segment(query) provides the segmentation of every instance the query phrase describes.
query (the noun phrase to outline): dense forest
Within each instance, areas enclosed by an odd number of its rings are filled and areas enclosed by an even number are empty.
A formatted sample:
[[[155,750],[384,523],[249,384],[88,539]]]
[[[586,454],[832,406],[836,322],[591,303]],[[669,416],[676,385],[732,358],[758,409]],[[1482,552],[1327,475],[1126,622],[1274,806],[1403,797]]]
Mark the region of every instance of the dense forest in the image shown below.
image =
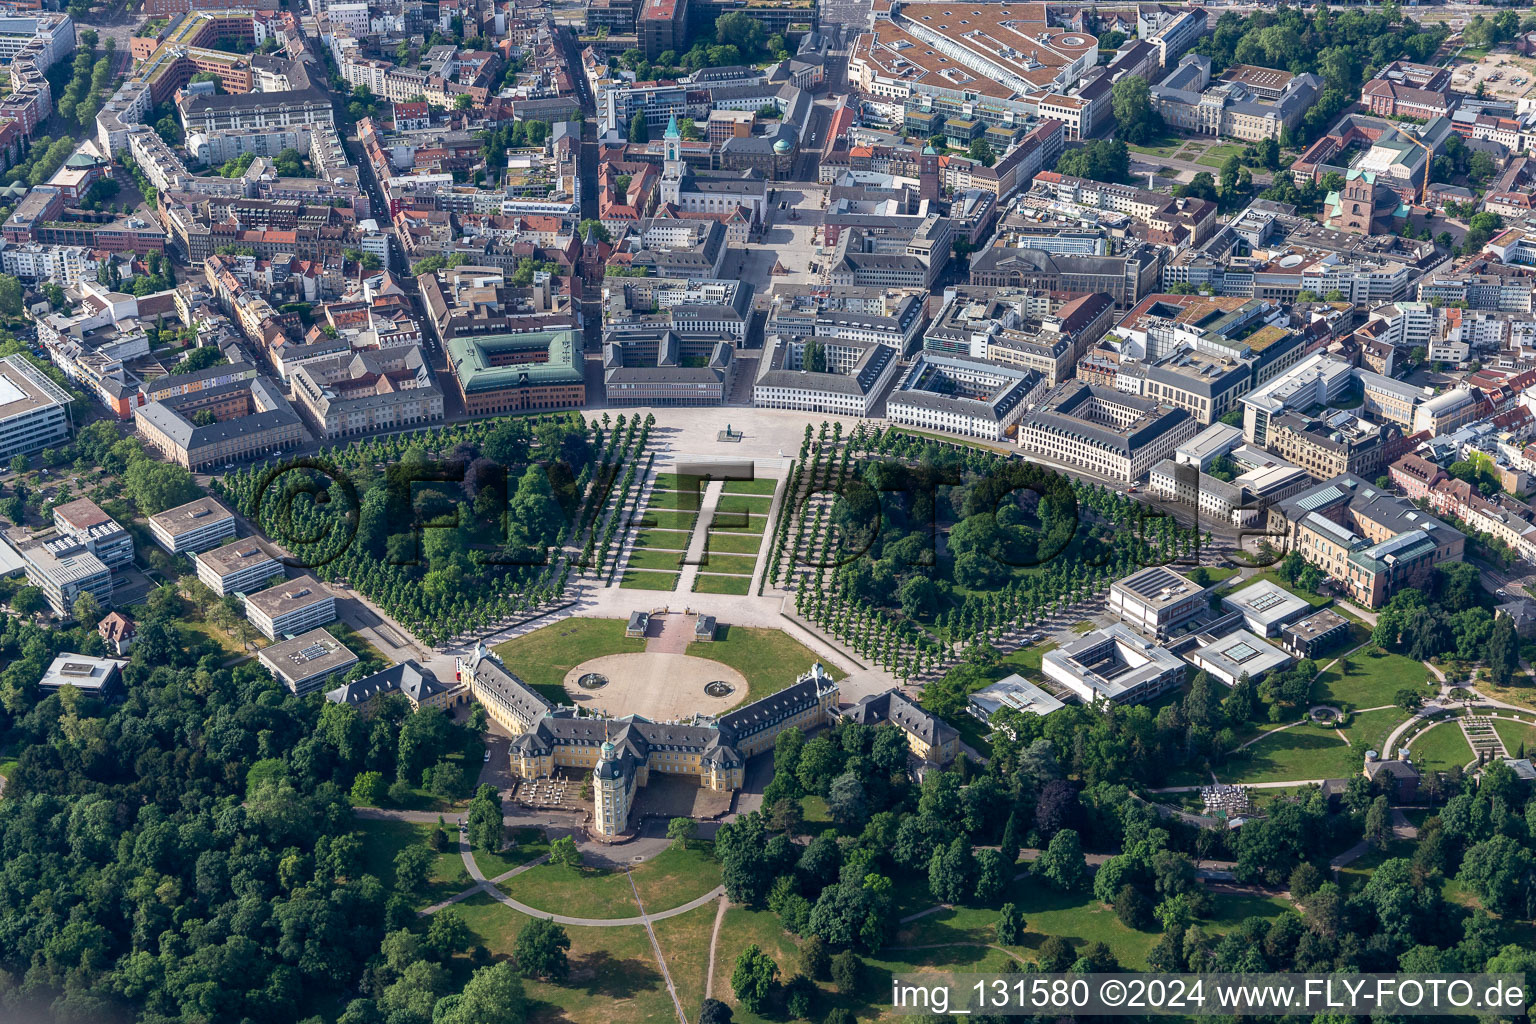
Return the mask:
[[[780,735],[763,808],[721,828],[716,845],[730,899],[775,912],[786,931],[801,937],[798,964],[775,964],[749,949],[732,978],[738,997],[754,1010],[847,1024],[846,1008],[822,1009],[813,979],[831,978],[842,993],[858,988],[866,956],[877,955],[894,940],[901,911],[935,902],[996,909],[995,939],[1043,971],[1126,970],[1102,941],[1079,944],[1055,934],[1030,947],[1021,942],[1026,921],[1011,896],[1017,871],[1031,876],[1028,886],[1089,895],[1131,929],[1160,936],[1147,958],[1153,971],[1466,972],[1536,970],[1529,920],[1536,915],[1536,863],[1529,848],[1536,826],[1536,798],[1502,764],[1486,772],[1476,786],[1460,783],[1412,844],[1391,841],[1386,798],[1361,776],[1353,779],[1335,808],[1314,788],[1271,804],[1267,815],[1236,830],[1199,829],[1164,817],[1131,791],[1159,750],[1134,740],[1115,720],[1140,710],[1078,708],[1017,722],[1013,735],[994,733],[993,757],[982,767],[964,761],[914,783],[904,770],[901,736],[892,728],[845,724],[809,740],[794,732]],[[1195,873],[1199,858],[1231,858],[1238,883],[1289,891],[1291,909],[1213,928],[1214,895]],[[1328,879],[1327,860],[1364,837],[1382,859],[1366,879]],[[835,825],[801,845],[789,837],[805,832],[800,799],[807,794],[824,798]],[[1094,872],[1086,864],[1088,851],[1110,855]],[[1451,881],[1470,897],[1449,898]]]
[[[353,708],[292,696],[254,662],[222,669],[227,653],[177,622],[187,611],[173,588],[161,588],[140,608],[138,635],[125,675],[126,698],[107,704],[69,689],[40,699],[35,683],[56,651],[101,651],[93,628],[42,629],[8,616],[0,627],[0,660],[7,699],[0,721],[8,748],[21,750],[0,804],[0,1017],[11,1020],[192,1022],[342,1020],[350,1024],[469,1024],[469,1017],[431,1015],[433,1005],[464,987],[520,985],[500,972],[470,983],[466,931],[454,915],[426,930],[418,926],[411,892],[392,891],[364,868],[367,854],[346,794],[359,776],[370,771],[411,786],[426,783],[455,756],[481,739],[434,709],[412,715],[397,696],[366,721]],[[516,1021],[522,1005],[512,998],[508,1016],[481,1020]]]

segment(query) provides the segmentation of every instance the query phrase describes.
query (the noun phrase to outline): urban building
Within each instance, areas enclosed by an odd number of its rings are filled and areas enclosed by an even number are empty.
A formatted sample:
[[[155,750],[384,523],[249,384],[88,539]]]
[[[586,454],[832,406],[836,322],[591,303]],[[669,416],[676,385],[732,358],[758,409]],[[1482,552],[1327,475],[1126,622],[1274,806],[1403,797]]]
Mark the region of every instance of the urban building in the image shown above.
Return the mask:
[[[886,402],[886,417],[893,423],[966,435],[996,441],[1004,440],[1028,407],[1048,389],[1044,377],[1032,370],[960,356],[921,352]]]
[[[1241,615],[1248,629],[1260,636],[1271,637],[1278,635],[1282,626],[1311,610],[1311,603],[1268,580],[1261,580],[1223,596],[1221,604],[1227,610]]]
[[[233,514],[214,498],[205,496],[194,501],[150,516],[149,525],[151,535],[158,545],[172,555],[197,552],[217,546],[223,540],[234,537],[236,533],[236,520]]]
[[[579,408],[586,404],[586,391],[579,336],[572,331],[533,331],[524,333],[481,336],[454,336],[445,342],[445,350],[467,412],[474,416],[537,410]]]
[[[1190,654],[1192,664],[1229,687],[1234,687],[1244,676],[1256,683],[1269,673],[1289,666],[1294,661],[1288,654],[1246,629],[1241,629],[1202,645]]]
[[[110,569],[115,571],[131,564],[134,556],[133,537],[89,498],[80,498],[55,507],[53,513],[54,526],[60,537],[68,539],[96,556]]]
[[[1148,399],[1070,380],[1047,394],[1040,404],[1020,418],[1017,435],[1020,448],[1027,452],[1117,481],[1134,482],[1145,476],[1150,469],[1196,433],[1197,423],[1185,410],[1162,406]]]
[[[753,388],[753,405],[763,408],[775,408],[857,416],[869,416],[895,375],[899,361],[897,349],[881,344],[832,338],[802,338],[781,337],[767,339],[768,353]],[[814,342],[826,356],[826,371],[812,371],[805,367],[805,349]]]
[[[55,614],[64,618],[72,616],[74,603],[83,594],[91,594],[102,608],[112,607],[112,573],[101,560],[82,546],[67,540],[63,545],[34,537],[23,527],[12,527],[2,538],[24,568],[27,582],[41,591]]]
[[[66,686],[72,687],[88,697],[108,697],[121,690],[121,670],[129,664],[126,660],[101,658],[75,653],[59,653],[48,666],[38,684],[38,689],[45,694],[56,692]]]
[[[66,442],[72,428],[69,395],[22,355],[14,354],[0,358],[0,461],[8,462],[17,455],[30,453]]]
[[[327,631],[318,628],[259,650],[258,655],[259,662],[291,692],[300,696],[319,690],[329,679],[348,673],[359,661],[358,657]]]
[[[1156,698],[1181,686],[1187,674],[1185,661],[1125,625],[1117,623],[1102,629],[1096,629],[1045,654],[1042,659],[1042,672],[1045,678],[1068,689],[1087,704],[1102,700],[1114,704],[1139,704]]]
[[[1107,604],[1108,613],[1147,635],[1161,639],[1171,635],[1177,627],[1206,610],[1208,599],[1204,588],[1197,585],[1184,575],[1167,566],[1150,566],[1113,583],[1110,588]]]
[[[336,619],[335,598],[313,575],[303,574],[246,596],[245,609],[247,618],[267,639],[276,641],[281,636],[298,634],[326,625]]]
[[[254,539],[248,538],[219,547],[197,552],[194,558],[198,579],[221,597],[239,593],[253,592],[266,586],[274,576],[283,576],[283,566]]]

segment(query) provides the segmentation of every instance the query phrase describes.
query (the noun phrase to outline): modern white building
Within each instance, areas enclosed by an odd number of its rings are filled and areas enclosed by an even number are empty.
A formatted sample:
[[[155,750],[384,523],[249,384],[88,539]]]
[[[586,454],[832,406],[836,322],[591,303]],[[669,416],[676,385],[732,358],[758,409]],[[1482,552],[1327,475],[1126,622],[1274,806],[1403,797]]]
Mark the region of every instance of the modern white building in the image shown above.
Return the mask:
[[[1008,676],[968,696],[967,712],[984,723],[990,723],[993,714],[1005,707],[1027,714],[1043,716],[1065,706],[1063,701],[1016,673]]]
[[[1235,685],[1243,675],[1256,682],[1271,671],[1289,666],[1293,660],[1287,653],[1247,630],[1238,630],[1196,650],[1190,657],[1193,664],[1230,687]]]
[[[236,534],[236,521],[234,515],[213,497],[203,497],[194,501],[149,517],[150,531],[157,544],[172,555],[202,551],[213,547]]]
[[[1165,566],[1150,566],[1111,584],[1108,600],[1109,613],[1141,632],[1154,637],[1166,636],[1175,628],[1207,608],[1208,602],[1204,589],[1173,569]]]
[[[282,565],[266,551],[251,537],[219,547],[197,553],[194,559],[198,578],[221,597],[237,593],[251,592],[265,587],[271,577],[284,574]]]
[[[245,609],[248,620],[270,640],[276,640],[281,636],[298,634],[328,624],[336,619],[334,596],[313,576],[306,574],[246,596]]]
[[[81,498],[55,507],[53,514],[54,525],[60,536],[69,539],[98,557],[109,569],[118,570],[131,564],[134,556],[133,537],[89,498]]]
[[[72,607],[81,594],[90,593],[104,609],[112,605],[112,585],[111,572],[101,560],[84,548],[72,542],[63,545],[32,537],[24,527],[16,527],[5,533],[4,540],[24,566],[27,581],[41,591],[56,614],[66,617],[72,614]]]
[[[1309,602],[1268,580],[1262,580],[1222,597],[1222,605],[1226,610],[1240,614],[1249,630],[1260,636],[1269,637],[1277,636],[1283,625],[1307,613],[1312,608]]]
[[[119,687],[122,668],[128,666],[128,661],[95,657],[74,653],[59,653],[49,666],[37,686],[45,693],[55,692],[65,686],[72,686],[87,695],[100,697],[109,695]]]
[[[318,690],[329,679],[346,673],[359,661],[358,657],[324,629],[316,629],[263,649],[258,654],[259,660],[275,678],[295,694],[302,695]]]
[[[7,462],[18,454],[25,454],[63,443],[68,437],[72,422],[69,411],[71,397],[23,356],[14,354],[0,359],[0,462]]]
[[[1183,660],[1125,625],[1117,623],[1103,629],[1092,631],[1044,655],[1041,668],[1045,677],[1064,686],[1088,704],[1101,699],[1116,704],[1137,704],[1153,699],[1182,685],[1187,667]]]

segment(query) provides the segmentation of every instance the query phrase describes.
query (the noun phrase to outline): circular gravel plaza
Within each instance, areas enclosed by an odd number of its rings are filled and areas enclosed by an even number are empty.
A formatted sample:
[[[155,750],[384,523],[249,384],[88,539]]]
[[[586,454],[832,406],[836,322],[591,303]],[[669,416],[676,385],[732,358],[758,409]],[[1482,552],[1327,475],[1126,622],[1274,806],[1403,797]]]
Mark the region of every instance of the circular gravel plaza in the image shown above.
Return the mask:
[[[618,653],[591,659],[572,668],[562,682],[569,699],[579,707],[606,712],[615,717],[633,714],[655,721],[681,720],[695,714],[718,715],[744,701],[749,687],[743,674],[719,662],[678,653]],[[607,683],[596,690],[579,685],[582,678],[593,673],[606,677]],[[709,684],[724,682],[730,692],[715,697],[723,688]]]

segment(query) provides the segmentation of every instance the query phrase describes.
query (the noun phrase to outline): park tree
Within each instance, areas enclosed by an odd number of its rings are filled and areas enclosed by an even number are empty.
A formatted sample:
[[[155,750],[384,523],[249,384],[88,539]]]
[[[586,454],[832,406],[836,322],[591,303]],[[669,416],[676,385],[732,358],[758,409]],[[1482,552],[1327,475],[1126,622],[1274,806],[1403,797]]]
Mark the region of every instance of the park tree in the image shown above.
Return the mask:
[[[466,823],[467,838],[473,848],[493,853],[499,852],[504,844],[503,808],[499,794],[492,785],[480,785],[470,803]]]
[[[1495,620],[1484,654],[1489,673],[1494,682],[1501,686],[1508,686],[1519,667],[1519,641],[1512,618],[1506,614],[1499,614]]]
[[[383,802],[387,787],[382,774],[377,771],[364,771],[355,776],[349,796],[355,806],[377,807]]]
[[[522,982],[508,961],[476,968],[460,994],[446,997],[433,1011],[432,1024],[522,1024],[526,1020],[527,1002]]]
[[[669,821],[665,836],[673,844],[674,848],[686,850],[697,832],[697,824],[691,817],[673,817]]]
[[[825,942],[820,936],[812,935],[801,944],[799,958],[800,972],[807,977],[818,980],[827,978],[830,967],[830,956]]]
[[[832,957],[830,968],[832,981],[840,993],[847,995],[857,992],[862,980],[864,964],[861,958],[851,950],[846,950]]]
[[[1009,902],[1002,905],[996,925],[997,940],[1001,945],[1016,946],[1022,943],[1026,930],[1026,921],[1016,904]]]
[[[582,862],[582,856],[573,839],[569,836],[563,836],[550,843],[550,862],[572,869],[580,868]]]
[[[411,844],[401,849],[396,855],[394,862],[396,889],[404,893],[411,893],[419,890],[425,885],[433,857],[431,851],[423,844]]]
[[[714,998],[704,998],[698,1016],[698,1024],[732,1024],[733,1012],[728,1004]]]
[[[646,120],[644,110],[637,110],[630,120],[628,130],[628,140],[633,143],[644,143],[649,141],[649,129]]]
[[[514,955],[518,971],[524,978],[565,979],[569,969],[567,955],[571,942],[564,928],[548,919],[535,918],[529,920],[520,930],[515,944]]]
[[[734,993],[743,1006],[755,1013],[760,1013],[766,1005],[773,992],[779,972],[777,964],[755,942],[747,946],[738,956],[732,972],[731,982]]]
[[[1126,75],[1114,84],[1111,92],[1113,109],[1116,122],[1116,136],[1131,144],[1141,144],[1153,139],[1161,128],[1161,118],[1156,112],[1151,101],[1150,90],[1146,79],[1135,75]]]
[[[1076,891],[1082,888],[1087,878],[1087,868],[1078,833],[1071,829],[1064,829],[1055,835],[1034,865],[1034,873],[1051,885],[1063,891]]]

